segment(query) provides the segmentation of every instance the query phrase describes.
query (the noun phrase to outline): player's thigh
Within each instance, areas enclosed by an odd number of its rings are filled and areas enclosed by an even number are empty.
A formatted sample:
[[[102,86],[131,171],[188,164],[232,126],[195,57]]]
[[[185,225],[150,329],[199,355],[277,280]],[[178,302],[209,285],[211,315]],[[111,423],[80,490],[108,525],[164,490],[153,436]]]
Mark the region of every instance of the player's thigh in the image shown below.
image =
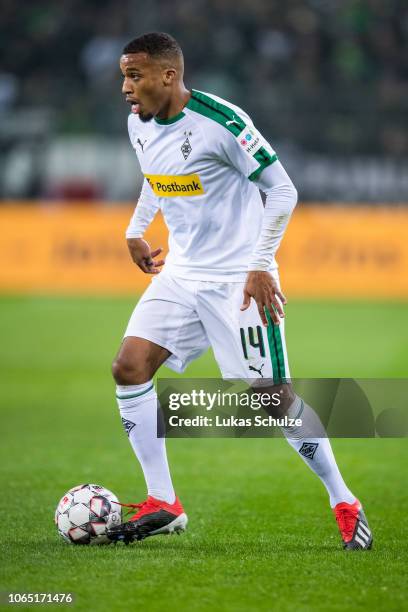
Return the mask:
[[[223,291],[216,289],[206,296],[205,305],[202,315],[205,329],[210,341],[218,364],[224,378],[235,378],[263,380],[269,384],[280,384],[290,378],[285,336],[285,322],[282,318],[280,325],[275,325],[269,317],[269,327],[264,327],[260,318],[256,302],[252,300],[249,308],[244,311],[239,311],[243,298],[243,283],[229,283]]]
[[[252,298],[250,306],[247,310],[240,313],[239,318],[239,330],[242,358],[241,362],[252,377],[259,377],[279,384],[290,379],[289,367],[285,333],[285,318],[280,319],[279,325],[275,324],[267,312],[268,324],[267,328],[263,325],[259,315],[258,307]]]
[[[168,353],[159,353],[159,359],[166,355],[165,364],[177,372],[182,372],[189,363],[209,347],[209,342],[195,308],[196,304],[194,289],[191,284],[163,275],[158,275],[151,284],[137,305],[132,314],[125,333],[125,338],[134,337],[145,340],[165,349]],[[157,365],[156,352],[153,356],[154,361],[153,365]]]

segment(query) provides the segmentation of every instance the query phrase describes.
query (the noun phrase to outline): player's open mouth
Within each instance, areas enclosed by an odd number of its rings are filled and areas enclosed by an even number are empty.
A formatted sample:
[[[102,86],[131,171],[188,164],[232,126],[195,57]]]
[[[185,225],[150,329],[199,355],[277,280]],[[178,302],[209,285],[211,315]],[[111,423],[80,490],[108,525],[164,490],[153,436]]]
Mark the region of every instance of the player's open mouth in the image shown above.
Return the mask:
[[[140,112],[140,103],[137,102],[131,99],[127,98],[126,100],[130,105],[131,103],[131,112],[135,114],[139,114]]]

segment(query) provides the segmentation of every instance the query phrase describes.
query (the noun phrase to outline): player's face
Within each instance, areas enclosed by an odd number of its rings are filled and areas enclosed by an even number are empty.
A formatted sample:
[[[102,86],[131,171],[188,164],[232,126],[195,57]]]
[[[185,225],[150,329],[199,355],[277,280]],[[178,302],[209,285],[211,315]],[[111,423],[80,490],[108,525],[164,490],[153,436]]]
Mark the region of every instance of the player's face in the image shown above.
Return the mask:
[[[168,76],[167,72],[159,62],[151,58],[145,53],[122,54],[120,61],[120,66],[124,79],[122,88],[122,92],[126,97],[126,101],[131,104],[132,112],[139,115],[140,119],[145,122],[149,121],[161,111],[165,107],[168,102],[169,94],[169,89],[167,81]]]

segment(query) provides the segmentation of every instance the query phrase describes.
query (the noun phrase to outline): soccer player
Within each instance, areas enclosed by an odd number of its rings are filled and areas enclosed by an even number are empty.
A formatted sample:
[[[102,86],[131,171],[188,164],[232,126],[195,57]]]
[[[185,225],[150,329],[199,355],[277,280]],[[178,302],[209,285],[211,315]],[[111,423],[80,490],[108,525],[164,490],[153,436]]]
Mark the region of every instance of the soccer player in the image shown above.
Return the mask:
[[[153,276],[152,282],[138,303],[131,317],[119,352],[113,364],[117,400],[124,427],[144,473],[148,495],[146,502],[132,505],[137,511],[128,521],[108,531],[110,538],[127,542],[158,534],[184,530],[188,519],[173,487],[167,459],[164,438],[157,437],[157,397],[152,378],[162,363],[179,372],[211,346],[223,378],[253,379],[253,383],[266,380],[285,389],[286,415],[303,418],[304,426],[282,428],[287,440],[322,481],[328,491],[345,549],[366,549],[371,547],[372,536],[360,503],[346,485],[337,466],[330,443],[316,414],[291,390],[284,332],[284,306],[286,299],[280,288],[275,255],[297,200],[297,192],[273,149],[254,126],[248,115],[238,107],[212,94],[186,89],[183,80],[183,54],[177,41],[166,33],[149,33],[135,39],[125,46],[119,62],[124,79],[122,91],[131,107],[128,125],[130,139],[145,177],[140,197],[126,234],[131,257],[143,272]],[[153,250],[142,235],[160,208],[169,230],[169,252],[164,266],[159,247]],[[264,206],[259,189],[266,195]]]

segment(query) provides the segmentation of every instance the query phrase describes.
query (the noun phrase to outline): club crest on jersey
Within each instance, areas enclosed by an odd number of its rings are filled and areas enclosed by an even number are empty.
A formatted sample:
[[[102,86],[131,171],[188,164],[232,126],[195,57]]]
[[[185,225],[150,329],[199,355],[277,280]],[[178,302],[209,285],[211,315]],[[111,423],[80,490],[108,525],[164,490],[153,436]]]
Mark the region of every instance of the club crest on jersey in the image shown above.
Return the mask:
[[[190,143],[188,135],[189,136],[191,136],[191,132],[184,131],[184,135],[187,137],[181,146],[181,151],[185,160],[187,160],[187,159],[190,154],[192,150],[192,147]]]
[[[299,453],[304,456],[304,457],[312,460],[319,445],[318,443],[308,443],[304,442],[299,450]]]

